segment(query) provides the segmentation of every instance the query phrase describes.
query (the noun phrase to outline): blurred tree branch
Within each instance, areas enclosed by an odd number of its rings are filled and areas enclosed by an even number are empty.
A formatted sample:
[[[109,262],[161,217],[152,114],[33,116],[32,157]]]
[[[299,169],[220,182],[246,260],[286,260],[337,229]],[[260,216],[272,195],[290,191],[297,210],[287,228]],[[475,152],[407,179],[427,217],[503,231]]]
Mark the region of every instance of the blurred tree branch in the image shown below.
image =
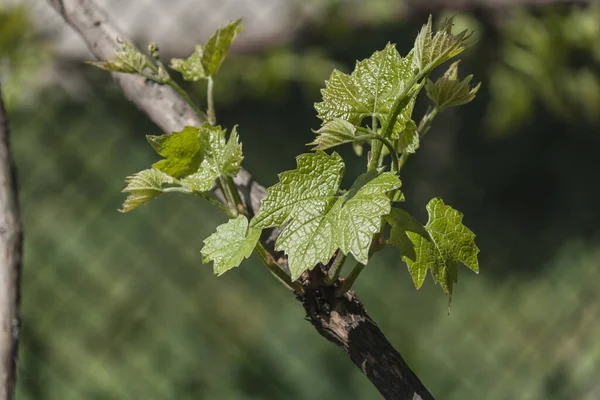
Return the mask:
[[[433,396],[427,390],[369,316],[358,298],[352,291],[341,298],[335,296],[334,287],[324,285],[324,274],[320,268],[315,268],[304,283],[305,293],[295,295],[303,304],[309,320],[321,335],[341,348],[371,381],[385,399],[432,400]],[[188,105],[169,87],[159,85],[134,75],[112,73],[113,77],[128,98],[166,133],[180,130],[187,125],[199,126],[201,122]],[[101,61],[111,57],[120,46],[117,39],[127,40],[111,22],[106,14],[91,0],[47,0],[85,41],[93,54]],[[248,209],[252,214],[259,208],[261,199],[267,194],[264,187],[257,183],[245,169],[234,180]],[[262,236],[261,241],[271,256],[286,270],[288,262],[273,250],[276,234]]]
[[[2,97],[2,89],[0,84],[0,400],[12,400],[14,396],[16,380],[16,364],[18,344],[19,320],[20,286],[22,251],[22,231],[17,198],[16,170],[10,153],[9,140],[9,123]]]
[[[471,11],[475,9],[496,9],[522,7],[542,7],[556,5],[586,5],[591,2],[588,0],[425,0],[408,0],[406,7],[411,13],[418,12],[434,12],[443,9],[461,11]]]

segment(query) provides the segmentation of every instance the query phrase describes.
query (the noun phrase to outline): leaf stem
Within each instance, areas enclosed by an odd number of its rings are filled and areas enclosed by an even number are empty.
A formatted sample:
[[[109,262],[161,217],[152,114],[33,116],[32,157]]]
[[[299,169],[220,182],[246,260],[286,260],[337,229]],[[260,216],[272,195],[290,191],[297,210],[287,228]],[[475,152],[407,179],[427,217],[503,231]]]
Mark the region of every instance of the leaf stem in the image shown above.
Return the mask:
[[[344,281],[342,285],[336,292],[337,297],[341,297],[348,291],[351,289],[354,283],[366,265],[358,262],[353,269],[348,277]]]
[[[410,99],[410,95],[414,85],[425,77],[429,72],[422,71],[412,78],[402,89],[394,102],[392,106],[392,113],[385,122],[382,128],[382,135],[387,138],[387,137],[391,136],[392,130],[395,124],[396,120],[398,116],[402,110],[408,103]],[[421,85],[417,86],[417,92],[423,86]]]
[[[395,148],[393,144],[388,140],[382,136],[375,133],[366,129],[367,128],[357,127],[357,131],[362,132],[368,132],[364,135],[360,135],[355,138],[355,140],[365,140],[372,139],[380,142],[387,147],[389,152],[392,159],[392,171],[398,173],[399,169],[400,162]]]
[[[325,279],[325,284],[330,285],[334,283],[338,278],[344,264],[346,260],[346,255],[344,255],[340,249],[338,252],[331,266]]]
[[[400,171],[406,163],[411,153],[405,152],[403,153],[402,154],[400,158],[399,169]]]
[[[200,109],[196,103],[182,87],[175,81],[169,76],[165,79],[162,79],[159,75],[159,70],[156,66],[151,63],[148,63],[148,68],[150,68],[154,74],[142,74],[143,77],[161,84],[165,84],[169,86],[175,90],[179,94],[181,98],[185,100],[199,117],[203,120],[208,120],[207,115]],[[166,70],[163,66],[163,70],[167,71]]]
[[[437,105],[435,106],[434,106],[432,110],[427,113],[426,114],[422,119],[419,124],[417,131],[419,135],[419,137],[423,137],[427,132],[430,128],[433,120],[436,116],[440,110]]]
[[[392,112],[383,124],[381,135],[386,138],[390,136],[394,125],[397,118],[402,109],[407,105],[410,99],[409,95],[415,84],[423,77],[423,73],[419,73],[410,80],[401,90],[395,100],[392,107]],[[368,171],[377,169],[380,165],[381,152],[383,143],[372,141],[371,158],[368,167]]]
[[[143,72],[145,73],[140,73],[138,74],[148,80],[150,80],[156,82],[160,84],[165,84],[165,81],[159,78],[158,76],[147,73]]]
[[[232,196],[232,198],[239,214],[245,215],[249,214],[248,213],[242,200],[239,194],[239,192],[234,182],[232,177],[227,177],[226,179],[226,183]]]
[[[178,192],[188,194],[192,194],[197,195],[204,198],[211,204],[216,207],[223,212],[230,218],[235,217],[231,212],[231,210],[222,203],[216,199],[204,192],[198,191],[192,189],[188,189],[184,187],[169,187],[163,189],[163,192]]]
[[[230,212],[235,216],[239,214],[237,210],[237,206],[234,198],[230,188],[225,179],[221,175],[217,180],[217,186],[221,191],[229,207]]]
[[[378,119],[374,116],[372,116],[372,126],[371,130],[374,132],[377,132],[378,126]]]
[[[193,191],[192,193],[200,196],[204,198],[210,202],[208,203],[210,203],[215,206],[222,211],[230,218],[234,218],[236,215],[232,214],[230,210],[222,203],[216,199],[208,195],[204,192]]]
[[[390,137],[397,118],[401,111],[408,103],[412,97],[417,95],[423,87],[429,74],[433,68],[433,66],[428,66],[416,75],[405,85],[403,87],[396,98],[391,108],[393,111],[383,124],[382,129],[381,136],[388,138]],[[380,162],[382,146],[380,143],[373,143],[372,152],[372,157],[369,163],[368,170],[374,170],[380,166]],[[413,88],[420,80],[421,82],[414,88]]]
[[[421,120],[417,128],[417,132],[419,137],[421,139],[430,128],[433,120],[438,113],[439,109],[436,104],[430,111],[429,110]],[[399,166],[400,171],[406,163],[411,153],[404,152],[401,156]]]
[[[165,82],[174,89],[190,106],[198,116],[203,120],[207,120],[207,116],[198,106],[185,90],[179,86],[171,77]]]
[[[213,90],[213,86],[214,82],[212,76],[208,76],[207,95],[207,100],[208,106],[206,115],[207,117],[207,121],[212,125],[216,125],[216,112],[214,104]]]
[[[300,294],[304,292],[303,286],[297,281],[291,281],[291,278],[287,274],[275,261],[262,244],[259,241],[255,247],[255,249],[257,252],[263,263],[275,277],[283,283],[288,289],[296,292]]]
[[[262,243],[258,242],[255,248],[263,263],[275,277],[279,280],[289,289],[298,293],[303,293],[303,287],[300,282],[294,281],[292,282],[290,277],[266,250]],[[216,183],[224,195],[227,202],[230,206],[229,212],[236,216],[242,214],[247,216],[247,211],[242,201],[236,186],[231,177],[224,177],[220,176]]]

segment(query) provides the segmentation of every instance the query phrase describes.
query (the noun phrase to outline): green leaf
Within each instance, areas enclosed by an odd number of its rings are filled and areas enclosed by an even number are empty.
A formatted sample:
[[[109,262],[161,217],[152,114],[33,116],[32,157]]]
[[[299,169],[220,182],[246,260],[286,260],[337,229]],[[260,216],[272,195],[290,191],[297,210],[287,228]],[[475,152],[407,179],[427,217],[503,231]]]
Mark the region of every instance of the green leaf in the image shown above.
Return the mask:
[[[432,17],[430,16],[428,22],[420,31],[415,41],[414,48],[414,56],[412,60],[412,67],[423,73],[427,73],[437,66],[459,54],[465,49],[467,45],[466,40],[472,35],[465,30],[455,35],[451,33],[453,17],[447,19],[443,22],[438,31],[433,34],[432,29]]]
[[[359,126],[365,117],[376,117],[381,124],[391,115],[394,100],[404,85],[413,77],[412,65],[412,52],[406,58],[401,58],[394,45],[389,43],[383,50],[375,52],[370,58],[357,62],[355,69],[350,76],[335,69],[322,91],[323,101],[315,104],[318,116],[324,123],[337,119],[345,120],[354,125]],[[399,115],[394,132],[402,130],[406,121],[410,117],[414,103],[413,98]]]
[[[181,178],[181,185],[197,191],[206,191],[211,189],[215,179],[221,176],[235,177],[239,171],[243,159],[241,146],[237,132],[237,127],[234,127],[228,141],[224,138],[226,131],[219,126],[213,126],[205,122],[200,128],[186,126],[181,132],[175,132],[171,135],[147,136],[148,141],[157,152],[166,158],[153,164],[153,168],[160,170],[175,178]]]
[[[204,192],[208,191],[212,189],[216,179],[219,177],[218,172],[208,166],[204,165],[204,161],[200,168],[196,172],[181,179],[180,182],[182,186],[196,192]]]
[[[345,166],[340,156],[335,152],[330,156],[323,152],[319,151],[313,154],[303,154],[297,157],[298,169],[284,172],[278,175],[281,182],[267,189],[267,196],[263,199],[258,214],[252,219],[252,225],[264,228],[274,226],[282,226],[289,221],[297,208],[301,208],[304,203],[314,206],[325,206],[338,191]]]
[[[130,193],[122,206],[121,212],[128,212],[153,199],[161,194],[167,186],[175,184],[175,179],[161,171],[154,169],[148,169],[139,172],[126,178],[127,186],[121,191]]]
[[[374,234],[381,230],[381,217],[391,212],[390,198],[385,194],[400,187],[401,183],[398,177],[392,172],[379,173],[375,171],[370,171],[359,176],[350,189],[342,198],[345,201],[338,217],[338,235],[342,235],[340,249],[346,254],[351,253],[356,260],[364,264],[368,263],[368,251]]]
[[[199,129],[195,127],[187,126],[180,132],[174,132],[170,135],[166,135],[154,136],[148,135],[147,139],[157,153],[166,158],[153,164],[153,168],[160,170],[173,177],[178,178],[188,175],[196,171],[202,161],[202,155],[200,151],[199,133]]]
[[[269,188],[260,208],[250,225],[257,228],[284,227],[276,243],[276,249],[286,252],[293,281],[306,270],[311,269],[319,263],[327,263],[338,247],[344,254],[352,254],[359,262],[367,264],[368,252],[374,234],[380,230],[381,217],[390,211],[390,200],[386,193],[401,186],[400,181],[396,175],[390,172],[381,173],[373,171],[361,175],[355,182],[349,191],[342,195],[337,195],[345,167],[341,157],[336,153],[328,155],[320,150],[315,153],[300,155],[297,159],[298,169],[281,173],[279,183]]]
[[[237,126],[234,126],[229,138],[226,143],[224,137],[221,138],[210,147],[211,150],[207,157],[214,165],[221,175],[226,176],[234,177],[238,174],[241,167],[241,162],[243,161],[242,148],[237,132]]]
[[[113,58],[106,61],[95,62],[89,61],[87,63],[108,71],[127,73],[135,73],[142,74],[146,68],[148,61],[145,55],[139,52],[137,49],[127,42],[121,40],[121,50],[116,52]]]
[[[241,215],[217,227],[216,232],[204,240],[204,246],[201,251],[203,262],[207,263],[211,261],[214,263],[214,271],[216,275],[220,275],[231,269],[240,265],[244,258],[248,258],[252,253],[254,248],[260,237],[261,229],[249,227],[248,221],[245,216]]]
[[[455,61],[448,69],[445,74],[434,83],[428,79],[425,87],[427,94],[437,105],[440,110],[453,106],[458,106],[466,104],[473,100],[480,86],[480,83],[471,89],[470,82],[473,76],[469,75],[462,81],[458,80],[458,65],[461,61]]]
[[[196,45],[193,53],[186,59],[179,59],[175,58],[171,59],[170,68],[181,73],[184,80],[189,81],[197,81],[200,79],[204,79],[208,77],[205,71],[205,69],[202,63],[203,50],[201,45]]]
[[[324,124],[320,129],[314,132],[318,135],[314,141],[308,144],[316,146],[312,150],[324,150],[346,143],[350,143],[355,142],[357,129],[354,125],[342,119],[337,118]]]
[[[478,257],[479,249],[474,242],[475,236],[462,222],[463,214],[447,205],[440,198],[433,198],[427,206],[429,217],[427,225],[423,226],[415,220],[405,211],[394,208],[385,218],[392,227],[390,241],[394,245],[400,249],[402,259],[406,262],[416,287],[420,288],[424,281],[428,270],[430,270],[435,282],[441,285],[444,291],[451,296],[454,283],[456,283],[459,263],[463,264],[475,272],[479,273]]]
[[[197,45],[193,54],[185,60],[175,58],[171,60],[170,68],[180,72],[185,80],[192,81],[212,77],[216,74],[225,58],[234,39],[242,31],[241,19],[238,20],[218,29],[209,39],[204,47]]]
[[[417,126],[413,120],[408,120],[405,128],[400,135],[398,142],[398,151],[401,153],[407,153],[414,154],[419,147],[420,141]]]
[[[399,190],[395,190],[391,192],[390,191],[389,196],[390,198],[392,203],[398,203],[405,202],[405,197],[403,192]]]
[[[397,118],[393,129],[391,133],[391,139],[399,139],[399,133],[404,130],[411,119],[412,114],[418,92],[415,92],[412,98],[408,102],[406,106],[402,109]]]
[[[200,147],[200,154],[202,161],[197,171],[181,180],[182,185],[198,191],[207,191],[211,189],[216,179],[220,176],[227,177],[235,177],[239,172],[243,158],[242,153],[242,146],[238,141],[237,127],[234,127],[228,141],[225,140],[225,132],[220,126],[215,126],[205,123],[200,127],[198,131]]]
[[[225,58],[234,39],[240,33],[242,29],[241,23],[242,19],[238,19],[238,20],[216,30],[216,31],[209,39],[204,49],[204,52],[202,56],[202,61],[206,74],[210,76],[214,76],[220,67]]]

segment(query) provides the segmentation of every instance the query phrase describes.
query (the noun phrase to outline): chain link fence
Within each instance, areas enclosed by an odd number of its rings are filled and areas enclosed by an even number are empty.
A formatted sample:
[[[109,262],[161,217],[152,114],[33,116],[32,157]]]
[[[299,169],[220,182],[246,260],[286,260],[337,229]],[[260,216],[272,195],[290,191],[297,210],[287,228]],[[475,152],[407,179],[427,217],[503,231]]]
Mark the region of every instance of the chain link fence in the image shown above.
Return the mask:
[[[157,158],[143,136],[160,131],[122,97],[108,75],[81,64],[88,55],[78,39],[43,2],[8,4],[1,11],[0,35],[2,78],[12,87],[9,104],[25,231],[21,341],[17,398],[23,400],[136,399],[376,399],[380,395],[339,350],[322,339],[303,318],[303,309],[253,257],[218,279],[201,260],[202,241],[225,219],[199,199],[174,194],[162,196],[128,215],[116,212],[123,200],[124,177],[151,165]],[[450,114],[437,125],[404,177],[408,208],[422,218],[425,200],[438,194],[465,213],[465,222],[477,233],[482,253],[480,276],[463,269],[449,316],[442,291],[429,280],[418,293],[393,248],[376,256],[355,287],[373,318],[434,395],[441,399],[600,399],[600,252],[596,184],[590,179],[600,167],[596,156],[598,123],[565,119],[539,127],[535,123],[551,115],[548,110],[500,140],[485,136],[482,116],[493,97],[484,91],[472,106]],[[244,15],[247,27],[217,84],[217,105],[221,124],[239,127],[247,167],[263,185],[275,184],[279,171],[294,168],[294,155],[303,152],[317,123],[312,106],[332,68],[350,69],[353,61],[406,34],[410,43],[422,21],[403,21],[399,2],[283,2],[266,0],[105,2],[102,6],[141,47],[150,40],[158,41],[166,55],[183,56],[224,22]],[[489,22],[464,12],[457,21],[474,26],[490,51],[466,53],[465,64],[484,82],[498,60],[482,55],[501,52],[486,40]],[[542,176],[547,160],[564,165]],[[552,11],[558,21],[571,11],[562,8]],[[349,166],[348,174],[356,174],[362,165]],[[505,166],[493,163],[502,153]],[[200,100],[203,88],[191,88]],[[597,78],[600,69],[589,68]]]

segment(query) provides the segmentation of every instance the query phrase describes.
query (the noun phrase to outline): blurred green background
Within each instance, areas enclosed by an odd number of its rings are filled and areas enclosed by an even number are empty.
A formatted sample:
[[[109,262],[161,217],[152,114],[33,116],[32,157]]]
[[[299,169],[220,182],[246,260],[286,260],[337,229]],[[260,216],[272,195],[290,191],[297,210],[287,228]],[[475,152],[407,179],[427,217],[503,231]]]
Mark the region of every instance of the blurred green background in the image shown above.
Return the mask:
[[[12,124],[12,146],[18,169],[25,236],[21,339],[18,400],[123,399],[377,399],[379,394],[343,353],[320,337],[303,317],[301,305],[262,268],[255,256],[218,280],[200,258],[202,242],[224,219],[200,199],[177,195],[164,196],[129,214],[119,214],[124,177],[145,168],[157,159],[143,135],[161,133],[145,116],[125,100],[108,75],[83,64],[86,54],[61,50],[59,34],[42,23],[52,9],[8,4],[0,7],[0,74]],[[464,54],[461,71],[484,83],[474,103],[442,113],[403,173],[407,209],[425,222],[425,203],[436,195],[465,213],[465,223],[477,234],[482,272],[477,276],[462,268],[449,316],[445,295],[429,278],[418,293],[394,249],[377,254],[355,286],[371,315],[438,399],[600,399],[600,186],[600,6],[498,6],[492,1],[483,6],[463,8],[456,13],[456,27],[474,29],[479,42]],[[245,151],[245,166],[264,186],[274,184],[280,171],[291,168],[318,126],[313,106],[333,67],[349,71],[355,61],[392,42],[405,54],[430,10],[422,3],[389,1],[349,2],[309,1],[318,11],[300,22],[285,40],[242,46],[229,58],[216,84],[219,122],[228,127],[238,124]],[[349,177],[358,174],[366,163],[345,147]],[[154,16],[173,26],[171,41],[186,33],[175,17]],[[215,12],[202,15],[215,27],[233,18]],[[189,54],[192,46],[162,51],[165,58]],[[126,2],[133,15],[147,6],[142,2]],[[435,7],[436,21],[454,11]],[[205,88],[200,85],[189,88],[200,101]],[[428,103],[422,97],[415,115],[420,118]]]

